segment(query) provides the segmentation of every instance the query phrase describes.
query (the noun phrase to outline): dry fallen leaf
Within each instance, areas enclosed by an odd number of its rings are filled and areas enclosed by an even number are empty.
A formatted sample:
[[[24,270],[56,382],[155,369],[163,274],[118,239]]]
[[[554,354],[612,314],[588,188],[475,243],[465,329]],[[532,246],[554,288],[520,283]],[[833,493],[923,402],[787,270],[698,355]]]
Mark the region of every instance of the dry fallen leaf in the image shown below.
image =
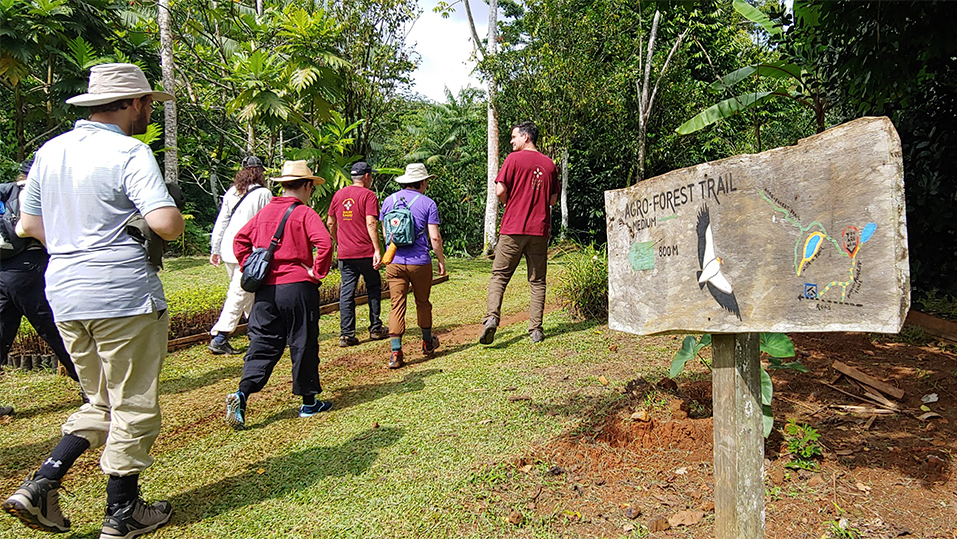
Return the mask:
[[[862,483],[858,482],[855,486],[860,491],[866,493],[870,491],[871,487],[867,486]]]
[[[261,475],[264,474],[265,470],[264,468],[261,468],[257,470],[257,474]]]
[[[524,466],[523,466],[518,470],[522,472],[527,474],[527,473],[531,472],[533,468],[534,468],[532,464],[528,464]]]
[[[698,523],[704,516],[704,512],[697,510],[690,510],[686,511],[681,511],[668,518],[668,523],[674,527],[683,525],[686,526],[690,526]]]
[[[517,525],[521,524],[523,518],[523,514],[513,509],[512,512],[508,516],[506,520],[512,524]]]
[[[608,386],[609,385],[609,381],[608,380],[604,375],[600,375],[598,379],[599,383],[604,386]]]
[[[917,417],[921,420],[926,420],[934,418],[941,418],[943,417],[939,414],[932,412],[927,412]]]
[[[653,533],[667,530],[671,527],[668,521],[661,517],[656,517],[648,522],[647,526],[649,531]]]
[[[678,475],[683,475],[687,473],[687,469],[686,467],[682,467],[675,470],[674,473]]]
[[[639,410],[632,414],[631,417],[632,420],[636,420],[646,422],[650,420],[650,416],[648,412],[644,410]]]

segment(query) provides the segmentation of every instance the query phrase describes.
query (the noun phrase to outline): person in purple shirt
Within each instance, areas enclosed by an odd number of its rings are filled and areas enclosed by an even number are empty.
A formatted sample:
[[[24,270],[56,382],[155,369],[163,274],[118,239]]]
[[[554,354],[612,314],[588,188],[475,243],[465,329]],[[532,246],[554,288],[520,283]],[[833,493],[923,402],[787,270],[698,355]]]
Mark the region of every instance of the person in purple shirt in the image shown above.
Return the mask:
[[[385,222],[385,216],[398,204],[408,206],[413,216],[416,239],[412,245],[397,247],[393,260],[386,266],[386,277],[390,288],[391,304],[389,319],[389,332],[391,340],[391,354],[388,367],[394,369],[399,368],[403,365],[402,337],[405,331],[405,318],[408,292],[411,285],[416,305],[417,321],[422,333],[422,351],[427,356],[431,355],[439,345],[438,338],[432,334],[432,305],[429,299],[432,282],[432,260],[429,253],[430,242],[438,263],[438,272],[441,276],[446,273],[442,239],[439,228],[440,222],[436,202],[425,195],[429,180],[434,178],[420,162],[407,165],[405,174],[395,179],[403,188],[385,199],[380,210],[380,221]],[[383,231],[388,236],[384,226]]]

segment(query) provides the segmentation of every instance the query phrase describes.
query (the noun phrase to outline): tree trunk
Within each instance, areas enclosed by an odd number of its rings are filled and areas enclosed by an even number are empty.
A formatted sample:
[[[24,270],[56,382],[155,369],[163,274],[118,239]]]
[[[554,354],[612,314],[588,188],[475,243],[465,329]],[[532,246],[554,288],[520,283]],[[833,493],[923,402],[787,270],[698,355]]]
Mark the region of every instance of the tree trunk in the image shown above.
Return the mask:
[[[212,195],[214,205],[220,208],[221,200],[219,193],[220,188],[218,174],[224,149],[225,139],[224,131],[220,131],[217,147],[213,156],[209,180],[209,190]]]
[[[255,126],[252,120],[250,120],[247,125],[247,155],[255,155]]]
[[[653,87],[651,83],[651,72],[656,36],[661,16],[660,12],[656,10],[649,35],[647,47],[647,55],[642,66],[642,60],[639,54],[639,77],[637,83],[639,116],[638,121],[638,164],[636,178],[636,183],[645,180],[645,165],[647,136],[647,127],[651,117],[658,88],[663,80],[671,59],[680,46],[690,27],[686,28],[676,39],[661,68]]]
[[[163,90],[175,96],[175,66],[173,56],[171,18],[169,8],[169,0],[158,0],[158,23],[160,35],[160,46]],[[164,174],[166,183],[178,183],[177,113],[175,99],[164,103],[165,129],[165,149]]]
[[[568,170],[569,154],[567,146],[562,151],[561,193],[560,197],[561,213],[561,228],[560,239],[565,241],[569,223],[569,212],[567,199],[568,187]]]
[[[484,228],[484,240],[483,255],[487,255],[493,252],[496,244],[496,234],[498,207],[498,199],[495,192],[495,182],[499,169],[499,132],[497,114],[495,102],[496,90],[494,81],[490,75],[488,79],[487,114],[488,119],[487,158],[487,195]],[[488,37],[485,58],[495,54],[497,42],[497,0],[489,0],[489,14]],[[476,43],[477,49],[480,44]]]
[[[21,92],[21,85],[18,84],[13,87],[14,91],[14,107],[15,129],[15,135],[17,142],[17,162],[21,162],[25,159],[26,151],[26,136],[25,132],[26,114],[26,105]]]

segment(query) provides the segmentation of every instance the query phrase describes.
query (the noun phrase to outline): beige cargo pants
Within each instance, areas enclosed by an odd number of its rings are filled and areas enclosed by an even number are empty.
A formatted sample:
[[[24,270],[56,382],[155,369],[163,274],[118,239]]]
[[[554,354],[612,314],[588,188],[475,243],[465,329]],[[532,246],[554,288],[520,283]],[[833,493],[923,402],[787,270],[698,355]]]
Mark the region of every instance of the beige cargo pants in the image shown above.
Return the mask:
[[[106,445],[100,461],[102,471],[110,475],[124,476],[140,473],[154,462],[149,452],[160,430],[161,418],[158,400],[158,383],[160,371],[167,352],[169,317],[165,311],[118,318],[57,322],[58,329],[76,366],[80,384],[90,401],[69,417],[62,427],[63,435],[72,434],[89,440],[91,448]]]

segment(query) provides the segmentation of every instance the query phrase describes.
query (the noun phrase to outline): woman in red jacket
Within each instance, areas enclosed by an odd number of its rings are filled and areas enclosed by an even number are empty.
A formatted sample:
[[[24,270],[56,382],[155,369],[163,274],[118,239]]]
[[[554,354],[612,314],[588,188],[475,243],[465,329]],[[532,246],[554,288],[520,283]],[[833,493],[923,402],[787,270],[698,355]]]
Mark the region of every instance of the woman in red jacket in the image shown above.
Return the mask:
[[[274,198],[237,233],[234,242],[234,253],[242,266],[255,247],[268,246],[287,210],[293,208],[288,217],[280,243],[274,254],[269,273],[261,288],[256,293],[247,328],[250,344],[244,359],[243,373],[237,392],[227,396],[226,421],[238,430],[245,426],[245,411],[248,397],[264,387],[288,343],[292,361],[293,393],[302,396],[301,418],[332,409],[332,402],[316,400],[321,389],[318,373],[319,298],[317,285],[328,274],[332,256],[332,241],[323,221],[307,204],[317,185],[324,183],[322,178],[315,176],[304,161],[285,161],[281,177],[273,179],[283,185],[283,196]],[[312,251],[314,246],[317,251],[314,258]]]

